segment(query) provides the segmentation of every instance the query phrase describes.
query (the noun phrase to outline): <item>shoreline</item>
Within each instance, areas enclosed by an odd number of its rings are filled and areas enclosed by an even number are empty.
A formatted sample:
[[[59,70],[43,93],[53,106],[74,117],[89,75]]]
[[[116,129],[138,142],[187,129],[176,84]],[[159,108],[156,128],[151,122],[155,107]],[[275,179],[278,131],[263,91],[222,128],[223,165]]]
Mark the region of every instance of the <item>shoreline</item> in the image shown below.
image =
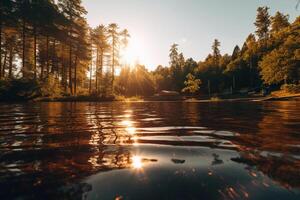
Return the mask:
[[[252,102],[275,101],[289,101],[291,100],[300,101],[300,95],[299,93],[297,94],[293,94],[281,96],[272,96],[272,95],[264,97],[239,97],[231,98],[233,97],[223,98],[218,97],[214,98],[208,98],[200,99],[196,97],[184,98],[184,96],[178,97],[174,99],[170,98],[154,98],[156,99],[150,98],[144,98],[138,99],[134,98],[132,101],[132,98],[127,98],[119,100],[117,98],[111,97],[106,98],[96,97],[83,96],[77,97],[69,97],[47,98],[41,98],[32,100],[24,101],[13,100],[7,101],[0,101],[0,103],[16,103],[39,102],[93,102],[182,102],[193,103],[200,102],[198,103],[219,102]]]

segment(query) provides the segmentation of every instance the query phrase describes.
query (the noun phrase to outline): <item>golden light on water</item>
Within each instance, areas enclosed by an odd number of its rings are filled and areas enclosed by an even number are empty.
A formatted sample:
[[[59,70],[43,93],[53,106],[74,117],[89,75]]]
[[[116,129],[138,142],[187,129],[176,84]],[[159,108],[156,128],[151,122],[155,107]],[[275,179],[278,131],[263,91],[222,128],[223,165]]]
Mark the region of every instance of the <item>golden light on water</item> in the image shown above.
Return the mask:
[[[141,169],[143,167],[142,158],[139,156],[133,156],[132,159],[132,168],[137,169]]]
[[[121,123],[123,126],[130,127],[132,126],[133,122],[129,120],[123,120]]]
[[[130,135],[134,135],[136,132],[136,128],[134,127],[127,127],[126,130]]]
[[[128,137],[129,137],[130,142],[134,142],[132,143],[135,147],[136,146],[138,145],[137,141],[136,130],[135,125],[134,127],[135,122],[131,120],[132,114],[132,110],[126,110],[125,112],[126,114],[124,116],[125,119],[120,122],[120,123],[124,128]]]
[[[138,141],[138,137],[137,136],[133,136],[132,138],[133,142],[133,146],[138,146],[139,145]]]

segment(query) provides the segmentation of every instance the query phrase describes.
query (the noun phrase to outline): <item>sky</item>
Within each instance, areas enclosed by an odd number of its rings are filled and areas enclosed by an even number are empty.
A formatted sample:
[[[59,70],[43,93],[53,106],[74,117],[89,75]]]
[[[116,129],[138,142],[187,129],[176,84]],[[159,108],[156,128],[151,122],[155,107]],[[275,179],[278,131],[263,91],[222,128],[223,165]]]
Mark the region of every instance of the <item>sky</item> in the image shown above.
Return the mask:
[[[86,17],[90,26],[94,27],[101,24],[117,23],[121,29],[125,28],[129,30],[131,37],[129,46],[131,59],[137,60],[151,70],[155,69],[159,65],[167,66],[169,61],[168,57],[170,46],[174,43],[179,44],[179,51],[183,53],[186,59],[192,57],[196,61],[203,60],[211,51],[212,42],[216,37],[221,43],[221,54],[227,53],[231,54],[235,45],[242,45],[249,33],[253,33],[255,29],[254,23],[256,15],[256,9],[260,6],[269,6],[271,16],[277,11],[290,15],[290,21],[293,21],[300,13],[300,8],[296,9],[297,0],[82,0],[84,6],[88,12]]]

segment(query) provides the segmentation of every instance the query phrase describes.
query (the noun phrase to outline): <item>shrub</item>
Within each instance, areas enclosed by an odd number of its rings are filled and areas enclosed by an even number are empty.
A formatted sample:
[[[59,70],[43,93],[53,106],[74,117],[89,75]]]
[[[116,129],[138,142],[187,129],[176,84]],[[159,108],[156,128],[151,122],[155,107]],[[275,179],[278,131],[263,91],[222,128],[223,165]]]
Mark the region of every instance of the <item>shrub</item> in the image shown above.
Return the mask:
[[[38,97],[41,96],[41,88],[38,82],[34,80],[30,79],[21,78],[21,79],[4,80],[0,81],[0,101],[25,101],[33,99]]]
[[[63,91],[59,83],[53,75],[49,75],[49,76],[41,85],[41,92],[44,97],[53,97],[51,98],[60,97],[62,95],[62,91]]]
[[[300,84],[285,84],[281,86],[281,90],[284,90],[285,92],[292,93],[300,93]]]

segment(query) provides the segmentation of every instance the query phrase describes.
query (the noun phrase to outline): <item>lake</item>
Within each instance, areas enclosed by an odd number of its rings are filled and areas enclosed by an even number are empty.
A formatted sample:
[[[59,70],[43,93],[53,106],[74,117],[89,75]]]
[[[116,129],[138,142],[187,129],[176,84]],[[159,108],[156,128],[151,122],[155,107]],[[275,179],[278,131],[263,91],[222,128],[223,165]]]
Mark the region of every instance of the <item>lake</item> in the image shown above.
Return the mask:
[[[0,199],[257,199],[300,199],[300,101],[295,101],[281,102],[223,102],[201,103],[167,102],[135,102],[95,103],[38,103],[16,104],[0,104]]]

